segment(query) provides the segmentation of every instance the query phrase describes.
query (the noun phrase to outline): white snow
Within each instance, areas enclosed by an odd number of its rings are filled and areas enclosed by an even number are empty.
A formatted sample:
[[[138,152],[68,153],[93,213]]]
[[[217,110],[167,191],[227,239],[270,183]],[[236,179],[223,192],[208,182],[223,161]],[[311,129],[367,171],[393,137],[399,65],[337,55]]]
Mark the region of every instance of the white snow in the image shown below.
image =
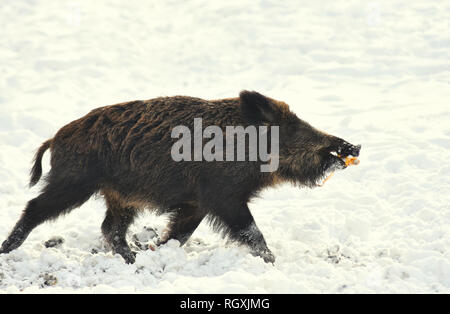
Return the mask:
[[[28,200],[38,195],[38,188],[27,189],[29,169],[34,151],[62,126],[99,106],[137,99],[147,99],[165,95],[188,95],[211,99],[236,96],[243,89],[250,89],[287,102],[298,116],[325,131],[362,146],[360,165],[335,174],[322,188],[310,190],[284,186],[266,191],[249,206],[277,260],[274,267],[251,255],[247,249],[227,243],[202,224],[184,248],[173,241],[155,251],[139,252],[133,266],[103,248],[100,227],[105,210],[102,199],[92,199],[80,208],[54,222],[38,226],[19,249],[0,257],[0,292],[30,292],[270,293],[383,293],[450,293],[450,27],[450,3],[446,1],[282,1],[272,0],[250,1],[75,1],[3,1],[0,7],[0,177],[0,241],[5,240]],[[163,230],[166,220],[147,213],[132,226],[130,234],[142,232],[144,225]],[[59,235],[66,241],[58,247],[45,248],[44,241]],[[44,171],[49,169],[47,152],[44,159]]]

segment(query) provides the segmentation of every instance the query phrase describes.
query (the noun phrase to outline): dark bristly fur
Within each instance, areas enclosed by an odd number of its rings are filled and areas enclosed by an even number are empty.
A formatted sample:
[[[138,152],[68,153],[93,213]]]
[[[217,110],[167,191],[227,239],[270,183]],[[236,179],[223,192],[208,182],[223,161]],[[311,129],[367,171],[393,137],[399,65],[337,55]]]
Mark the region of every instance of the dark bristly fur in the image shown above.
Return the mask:
[[[244,91],[236,98],[207,101],[197,98],[180,96],[159,98],[143,101],[135,101],[98,108],[79,119],[61,128],[53,138],[45,142],[38,150],[31,173],[31,186],[37,183],[42,173],[41,163],[44,152],[50,147],[51,153],[51,169],[46,178],[46,183],[40,195],[28,202],[25,210],[8,238],[2,245],[0,253],[6,253],[20,246],[34,227],[49,219],[53,219],[81,205],[95,193],[100,192],[106,200],[107,210],[102,229],[105,238],[115,252],[123,256],[131,264],[135,259],[124,237],[138,210],[145,207],[154,209],[159,213],[170,213],[171,219],[167,236],[161,239],[160,244],[175,238],[183,245],[206,216],[215,229],[221,231],[231,239],[248,246],[253,254],[260,256],[267,262],[274,262],[275,258],[269,249],[246,204],[263,189],[286,181],[302,186],[312,187],[330,171],[345,168],[345,163],[330,152],[339,152],[340,156],[359,155],[359,148],[340,139],[317,130],[291,112],[287,104],[264,96],[255,92]],[[188,161],[174,162],[171,157],[171,148],[176,139],[171,139],[171,131],[175,126],[184,125],[192,130],[194,118],[202,118],[203,129],[212,124],[225,130],[225,126],[279,126],[280,145],[278,171],[265,173],[260,171],[261,161]]]

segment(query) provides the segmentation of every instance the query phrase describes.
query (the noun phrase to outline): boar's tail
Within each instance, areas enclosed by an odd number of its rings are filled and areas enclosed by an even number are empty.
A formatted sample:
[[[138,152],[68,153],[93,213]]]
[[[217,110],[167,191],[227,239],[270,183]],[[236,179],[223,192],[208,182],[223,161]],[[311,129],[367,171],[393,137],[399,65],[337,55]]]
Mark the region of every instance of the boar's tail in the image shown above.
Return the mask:
[[[34,164],[30,172],[31,176],[30,182],[29,186],[31,187],[35,185],[39,180],[42,174],[42,158],[46,150],[50,147],[52,139],[50,139],[43,143],[39,149],[38,150],[34,157]]]

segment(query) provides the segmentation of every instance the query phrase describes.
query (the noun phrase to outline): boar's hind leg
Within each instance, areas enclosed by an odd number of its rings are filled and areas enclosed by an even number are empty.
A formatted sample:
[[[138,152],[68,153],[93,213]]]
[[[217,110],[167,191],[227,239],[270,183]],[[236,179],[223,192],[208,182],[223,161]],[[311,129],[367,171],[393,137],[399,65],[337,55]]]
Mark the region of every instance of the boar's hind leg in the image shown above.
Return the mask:
[[[47,185],[39,196],[29,201],[20,219],[16,224],[6,241],[3,242],[0,253],[7,253],[19,247],[25,240],[29,234],[35,227],[48,220],[55,219],[60,215],[66,213],[75,208],[80,206],[89,199],[92,194],[96,192],[96,187],[94,183],[88,182],[74,181],[66,178],[63,180],[58,180],[50,175]]]
[[[133,222],[138,209],[132,206],[128,206],[118,197],[113,193],[103,192],[107,206],[106,216],[102,224],[102,232],[107,242],[111,247],[113,252],[122,256],[126,262],[126,263],[131,264],[135,262],[135,255],[131,250],[126,241],[126,234],[129,227]]]
[[[251,214],[247,204],[234,205],[231,211],[230,208],[222,208],[214,213],[215,218],[213,220],[215,226],[224,227],[225,231],[231,240],[236,241],[249,247],[251,251],[252,255],[262,257],[266,263],[275,263],[275,257],[269,249],[263,236],[256,224],[252,215]]]
[[[181,246],[185,244],[195,230],[199,225],[205,216],[205,214],[199,210],[198,206],[187,204],[183,204],[178,206],[177,205],[177,210],[171,218],[167,229],[167,233],[162,235],[160,239],[157,244],[160,245],[166,243],[169,239],[174,239],[179,241]]]

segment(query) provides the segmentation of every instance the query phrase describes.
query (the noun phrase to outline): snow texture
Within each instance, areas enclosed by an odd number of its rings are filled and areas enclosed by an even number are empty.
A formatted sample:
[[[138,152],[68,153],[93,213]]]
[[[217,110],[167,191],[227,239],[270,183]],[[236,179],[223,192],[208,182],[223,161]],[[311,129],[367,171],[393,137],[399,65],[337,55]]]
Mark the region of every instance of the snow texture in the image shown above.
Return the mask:
[[[38,194],[39,188],[27,189],[29,168],[34,151],[61,127],[97,107],[125,101],[175,95],[187,95],[210,99],[234,97],[243,89],[255,90],[274,98],[286,101],[300,117],[320,129],[362,146],[359,165],[337,173],[323,187],[312,190],[295,188],[288,185],[266,191],[249,206],[276,259],[275,265],[267,264],[244,248],[221,239],[203,223],[183,248],[174,240],[158,249],[138,252],[135,265],[128,265],[118,256],[105,249],[100,230],[105,208],[102,200],[93,198],[80,208],[54,222],[38,226],[19,249],[0,257],[0,292],[73,292],[228,293],[389,293],[450,293],[450,85],[450,3],[446,1],[255,1],[232,0],[228,1],[63,1],[2,1],[0,8],[1,32],[0,55],[0,241],[4,240],[19,217],[27,201]],[[165,228],[166,218],[145,214],[131,227],[129,239],[153,228],[160,232]],[[49,153],[44,156],[44,171],[49,169]],[[55,245],[44,245],[50,239],[59,239]]]

